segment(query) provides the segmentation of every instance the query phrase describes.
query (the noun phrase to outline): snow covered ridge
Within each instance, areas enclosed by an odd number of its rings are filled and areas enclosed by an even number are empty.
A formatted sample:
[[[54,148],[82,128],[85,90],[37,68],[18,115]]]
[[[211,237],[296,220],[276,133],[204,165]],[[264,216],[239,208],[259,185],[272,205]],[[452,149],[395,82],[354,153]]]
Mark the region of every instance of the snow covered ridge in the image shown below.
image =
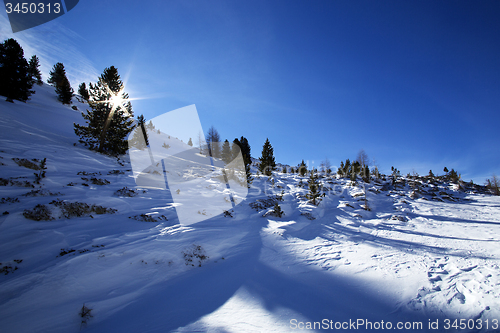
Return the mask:
[[[77,141],[72,124],[80,120],[85,105],[75,102],[78,112],[60,104],[52,87],[42,86],[28,103],[0,103],[0,193],[0,247],[0,326],[3,332],[277,332],[344,330],[346,324],[363,322],[358,331],[381,331],[391,325],[392,330],[414,324],[406,332],[498,332],[500,316],[500,197],[481,193],[481,187],[457,189],[445,182],[401,177],[394,185],[391,178],[366,183],[333,177],[318,177],[319,196],[314,206],[309,198],[308,176],[276,173],[271,177],[255,175],[247,197],[227,213],[187,226],[180,225],[170,192],[162,189],[138,187],[135,183],[130,162],[125,157],[118,160],[72,144]],[[23,215],[38,206],[46,206],[48,219],[32,220]],[[326,320],[329,328],[318,326]]]

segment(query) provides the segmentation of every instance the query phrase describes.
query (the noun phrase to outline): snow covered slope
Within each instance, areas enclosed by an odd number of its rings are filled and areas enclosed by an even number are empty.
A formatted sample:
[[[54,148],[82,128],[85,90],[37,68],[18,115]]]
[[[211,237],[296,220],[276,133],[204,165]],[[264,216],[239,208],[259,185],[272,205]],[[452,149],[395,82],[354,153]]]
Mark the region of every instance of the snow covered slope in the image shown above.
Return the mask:
[[[53,87],[42,86],[27,104],[0,102],[0,214],[0,278],[0,327],[3,332],[283,332],[357,329],[361,331],[379,331],[383,328],[404,328],[411,332],[452,332],[462,324],[467,326],[459,332],[500,332],[500,197],[466,193],[442,184],[421,183],[417,192],[409,179],[393,188],[389,180],[355,185],[348,180],[325,177],[320,180],[326,193],[317,207],[306,202],[307,179],[294,174],[276,174],[272,178],[256,176],[246,199],[229,212],[189,226],[179,225],[171,194],[161,189],[136,187],[128,160],[103,156],[77,145],[72,123],[82,121],[80,113],[86,106],[75,101],[80,112],[58,103]],[[46,158],[46,176],[36,185],[35,169]],[[272,215],[276,201],[285,213],[281,218]],[[83,306],[90,311],[88,319],[80,315]]]

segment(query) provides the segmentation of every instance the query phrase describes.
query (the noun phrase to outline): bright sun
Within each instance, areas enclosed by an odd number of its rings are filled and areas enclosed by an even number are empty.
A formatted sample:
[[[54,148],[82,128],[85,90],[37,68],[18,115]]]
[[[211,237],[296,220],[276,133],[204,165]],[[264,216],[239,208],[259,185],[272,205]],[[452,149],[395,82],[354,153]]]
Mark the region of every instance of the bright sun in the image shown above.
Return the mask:
[[[120,106],[124,101],[120,95],[119,94],[112,96],[110,99],[110,103],[111,103],[113,108]]]

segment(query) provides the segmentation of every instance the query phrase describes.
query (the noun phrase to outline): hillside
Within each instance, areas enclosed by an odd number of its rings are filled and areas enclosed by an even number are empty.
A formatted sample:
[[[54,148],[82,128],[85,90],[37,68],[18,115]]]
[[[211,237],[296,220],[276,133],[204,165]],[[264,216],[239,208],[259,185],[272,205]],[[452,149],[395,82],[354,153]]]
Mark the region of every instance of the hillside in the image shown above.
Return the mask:
[[[306,200],[308,177],[279,173],[269,177],[255,175],[247,196],[226,214],[215,215],[201,222],[188,225],[179,225],[173,194],[164,189],[136,185],[128,156],[118,159],[101,155],[77,144],[72,123],[82,121],[80,114],[86,106],[75,101],[78,112],[60,104],[52,87],[39,87],[28,103],[0,101],[0,240],[0,326],[3,332],[269,332],[313,331],[357,326],[362,332],[406,326],[407,331],[453,332],[462,318],[467,327],[459,332],[500,332],[500,197],[484,194],[477,188],[460,188],[444,181],[401,177],[395,185],[388,177],[368,183],[327,176],[319,178],[324,194],[316,207]],[[159,133],[158,144],[165,142],[174,148],[185,144]],[[36,172],[45,157],[47,174],[36,184]],[[272,213],[276,202],[285,213],[281,218]],[[83,306],[90,310],[87,320],[79,315]],[[437,322],[439,330],[428,327]],[[200,206],[199,215],[208,213]],[[201,193],[188,193],[193,199]]]

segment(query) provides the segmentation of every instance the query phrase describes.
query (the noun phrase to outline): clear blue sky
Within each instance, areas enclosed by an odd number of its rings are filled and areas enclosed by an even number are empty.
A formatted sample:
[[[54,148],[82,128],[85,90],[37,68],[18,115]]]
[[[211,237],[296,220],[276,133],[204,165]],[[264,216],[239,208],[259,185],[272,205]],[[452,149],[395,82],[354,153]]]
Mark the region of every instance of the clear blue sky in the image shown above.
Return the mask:
[[[205,132],[212,124],[217,128],[222,138],[232,140],[243,135],[248,138],[254,157],[259,157],[265,138],[270,138],[278,162],[296,165],[303,159],[316,166],[327,156],[334,166],[347,158],[354,159],[361,148],[387,173],[393,165],[405,173],[413,171],[426,175],[430,169],[441,175],[444,166],[458,170],[466,181],[473,179],[480,184],[493,173],[500,174],[500,1],[289,1],[198,1],[189,0],[173,1],[83,0],[66,15],[44,25],[12,35],[4,12],[1,17],[0,37],[19,39],[28,57],[35,52],[42,59],[44,80],[55,61],[63,61],[75,91],[81,81],[95,81],[104,68],[114,65],[126,81],[126,89],[133,100],[135,115],[143,114],[149,119],[168,111],[196,103]]]

